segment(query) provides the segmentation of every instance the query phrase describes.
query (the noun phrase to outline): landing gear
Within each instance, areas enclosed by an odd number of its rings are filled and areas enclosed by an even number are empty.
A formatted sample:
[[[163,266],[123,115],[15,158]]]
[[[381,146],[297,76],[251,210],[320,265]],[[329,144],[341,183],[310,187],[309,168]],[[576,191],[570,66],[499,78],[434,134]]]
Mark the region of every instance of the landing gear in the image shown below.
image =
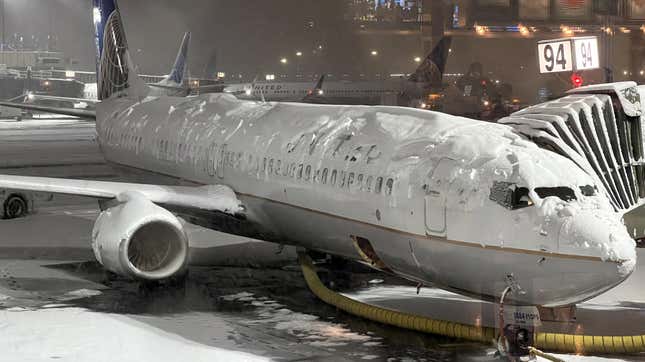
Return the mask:
[[[504,343],[503,349],[507,357],[512,361],[526,361],[533,360],[530,356],[530,348],[534,343],[533,338],[534,332],[534,328],[510,324],[504,327],[503,334],[504,338],[500,340],[500,343]]]
[[[519,285],[512,274],[506,277],[507,287],[502,294],[499,303],[499,324],[498,351],[500,355],[507,357],[509,361],[532,361],[536,360],[531,354],[531,348],[534,343],[535,327],[540,325],[540,316],[537,308],[533,307],[521,307],[509,306],[505,308],[505,300],[508,295],[512,293],[524,293],[520,285]]]
[[[18,195],[13,195],[6,200],[4,204],[4,215],[5,219],[13,219],[23,217],[27,215],[28,211],[28,205],[25,199]]]

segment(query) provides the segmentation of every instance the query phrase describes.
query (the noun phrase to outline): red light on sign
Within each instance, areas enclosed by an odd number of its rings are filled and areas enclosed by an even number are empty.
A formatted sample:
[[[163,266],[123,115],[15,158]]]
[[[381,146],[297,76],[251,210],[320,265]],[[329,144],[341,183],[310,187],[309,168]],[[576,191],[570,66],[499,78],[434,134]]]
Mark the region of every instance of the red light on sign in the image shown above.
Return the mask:
[[[584,82],[584,81],[581,75],[577,74],[574,73],[571,77],[571,81],[574,88],[577,88],[582,86]]]

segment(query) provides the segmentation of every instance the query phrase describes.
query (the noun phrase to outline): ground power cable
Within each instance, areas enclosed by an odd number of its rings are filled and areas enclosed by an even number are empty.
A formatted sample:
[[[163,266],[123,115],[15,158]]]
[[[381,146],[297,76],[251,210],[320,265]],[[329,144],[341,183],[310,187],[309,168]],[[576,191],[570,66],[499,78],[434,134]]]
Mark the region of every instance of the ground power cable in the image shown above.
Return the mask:
[[[306,253],[300,252],[299,259],[305,280],[311,291],[322,301],[350,314],[373,321],[406,329],[486,344],[494,342],[496,338],[496,328],[469,325],[460,323],[436,319],[392,310],[375,306],[352,299],[338,293],[328,288],[321,282],[311,259]],[[632,354],[645,352],[645,335],[619,336],[602,336],[590,335],[540,332],[534,334],[533,338],[535,346],[532,350],[534,354],[543,353],[537,349],[554,352],[583,354]]]

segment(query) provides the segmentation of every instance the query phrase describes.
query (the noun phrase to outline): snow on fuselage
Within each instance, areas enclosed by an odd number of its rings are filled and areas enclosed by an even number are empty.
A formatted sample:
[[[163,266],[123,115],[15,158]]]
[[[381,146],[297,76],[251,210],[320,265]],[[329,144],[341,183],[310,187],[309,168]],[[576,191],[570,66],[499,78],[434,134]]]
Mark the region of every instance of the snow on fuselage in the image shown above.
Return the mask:
[[[366,259],[412,280],[430,283],[486,299],[498,299],[510,280],[523,289],[509,297],[514,303],[551,306],[572,304],[592,297],[622,282],[631,272],[635,263],[634,243],[592,179],[569,160],[521,139],[508,127],[432,112],[396,107],[341,106],[246,102],[221,93],[191,98],[148,98],[134,105],[124,98],[103,102],[98,110],[97,127],[101,146],[107,161],[151,175],[198,184],[225,184],[234,189],[247,208],[247,219],[260,226],[271,239],[358,260]]]

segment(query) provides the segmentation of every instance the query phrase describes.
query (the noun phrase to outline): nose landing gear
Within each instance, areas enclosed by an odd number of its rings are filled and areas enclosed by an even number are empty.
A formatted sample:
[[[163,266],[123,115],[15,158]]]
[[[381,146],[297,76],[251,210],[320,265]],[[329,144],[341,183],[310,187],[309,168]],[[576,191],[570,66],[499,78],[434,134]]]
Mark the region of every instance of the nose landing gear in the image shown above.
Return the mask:
[[[505,310],[504,302],[509,293],[524,294],[525,293],[512,274],[508,274],[506,278],[507,287],[502,294],[499,304],[499,324],[498,351],[501,356],[505,356],[511,361],[532,361],[536,360],[531,353],[531,347],[534,343],[535,327],[540,323],[540,317],[537,308],[533,307],[522,307],[510,306]]]

